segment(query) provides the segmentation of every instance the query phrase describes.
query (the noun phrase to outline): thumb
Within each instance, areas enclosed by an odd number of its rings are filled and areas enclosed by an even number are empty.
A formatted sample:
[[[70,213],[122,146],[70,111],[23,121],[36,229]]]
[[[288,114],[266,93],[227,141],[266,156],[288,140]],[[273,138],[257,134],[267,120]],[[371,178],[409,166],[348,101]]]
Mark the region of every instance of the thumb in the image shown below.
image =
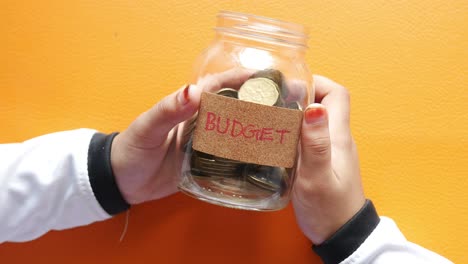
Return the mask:
[[[305,111],[302,127],[301,140],[301,168],[310,175],[311,174],[319,176],[321,175],[328,175],[331,171],[331,147],[328,123],[328,116],[326,108],[321,104],[315,103],[308,106]]]
[[[158,146],[166,141],[167,135],[171,129],[181,122],[186,120],[192,116],[197,111],[199,103],[199,93],[196,85],[184,85],[180,89],[164,98],[150,109],[139,116],[129,128],[128,131],[136,137],[141,144],[149,148]]]

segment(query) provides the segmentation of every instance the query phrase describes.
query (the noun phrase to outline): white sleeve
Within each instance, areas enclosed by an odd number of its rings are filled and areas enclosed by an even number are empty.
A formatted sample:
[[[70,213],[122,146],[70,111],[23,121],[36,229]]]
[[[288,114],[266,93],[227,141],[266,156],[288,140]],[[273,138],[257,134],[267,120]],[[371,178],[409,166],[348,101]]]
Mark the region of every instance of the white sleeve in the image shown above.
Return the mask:
[[[429,250],[408,241],[406,239],[397,226],[391,218],[381,217],[378,225],[374,230],[353,254],[340,263],[345,264],[354,264],[361,263],[384,264],[405,263],[418,264],[447,264],[452,262],[437,254]]]
[[[111,217],[103,209],[95,197],[89,180],[87,167],[88,149],[92,137],[97,131],[86,129],[82,129],[49,134],[16,144],[0,144],[0,243],[7,241],[15,242],[32,240],[44,234],[50,230],[59,230],[79,226],[106,219]]]

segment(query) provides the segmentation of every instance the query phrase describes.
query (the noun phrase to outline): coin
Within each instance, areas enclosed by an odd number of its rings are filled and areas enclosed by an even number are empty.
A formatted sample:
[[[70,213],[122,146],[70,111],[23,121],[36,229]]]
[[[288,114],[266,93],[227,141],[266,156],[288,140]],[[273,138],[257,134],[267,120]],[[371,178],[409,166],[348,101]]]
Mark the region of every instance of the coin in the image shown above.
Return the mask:
[[[271,106],[275,106],[280,100],[279,86],[273,81],[267,78],[260,77],[247,80],[240,88],[238,94],[238,98],[241,100]]]
[[[226,159],[221,158],[208,154],[194,150],[192,156],[191,160],[192,174],[196,176],[224,177],[228,177],[232,178],[237,177],[241,175],[243,163],[237,161]]]
[[[187,143],[187,147],[191,153],[190,165],[191,167],[191,174],[202,182],[212,180],[215,182],[229,181],[229,185],[236,186],[237,189],[248,190],[250,194],[256,192],[261,193],[270,192],[283,194],[287,189],[290,173],[284,168],[245,163],[240,161],[220,157],[197,151],[192,148],[192,133],[196,123],[196,115],[192,120],[188,121],[184,129],[183,134],[191,138]],[[285,104],[283,100],[285,87],[282,73],[274,69],[267,69],[262,71],[258,71],[240,87],[239,91],[231,88],[223,88],[217,91],[216,94],[228,97],[270,106],[278,106],[301,110],[298,102],[292,102]]]
[[[288,94],[288,90],[286,84],[284,80],[284,76],[282,72],[276,69],[273,69],[269,68],[271,69],[266,69],[259,71],[258,71],[251,76],[251,78],[257,78],[261,77],[270,79],[275,82],[278,86],[281,93],[281,98],[286,98]]]
[[[218,91],[217,92],[218,95],[222,95],[224,96],[238,99],[238,91],[234,89],[230,88],[223,88]]]
[[[265,166],[249,164],[249,166],[245,167],[244,171],[246,180],[252,184],[263,189],[275,192],[283,192],[287,184],[287,180],[289,176],[284,168],[278,167]]]
[[[266,78],[270,79],[280,86],[282,86],[283,80],[283,75],[279,70],[273,69],[263,69],[265,70],[258,71],[254,73],[251,77],[252,78]]]

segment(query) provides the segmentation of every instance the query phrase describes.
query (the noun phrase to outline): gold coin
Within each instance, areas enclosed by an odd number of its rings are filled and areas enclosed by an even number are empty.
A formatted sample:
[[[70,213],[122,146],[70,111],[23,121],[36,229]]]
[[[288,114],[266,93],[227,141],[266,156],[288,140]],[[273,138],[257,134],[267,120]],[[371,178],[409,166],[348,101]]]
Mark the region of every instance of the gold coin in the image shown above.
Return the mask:
[[[217,177],[226,177],[230,178],[237,177],[241,174],[240,163],[228,163],[221,161],[216,160],[217,157],[212,155],[197,151],[193,151],[191,162],[192,172],[192,176]]]
[[[237,164],[231,164],[219,162],[211,160],[204,160],[203,158],[199,158],[199,163],[202,165],[214,167],[232,168],[236,168]]]
[[[245,163],[235,160],[223,158],[216,156],[215,155],[214,160],[215,160],[220,163],[232,165],[239,166],[244,164]]]
[[[270,79],[261,77],[259,78],[255,78],[247,80],[240,88],[238,94],[238,98],[241,100],[271,106],[273,106],[277,104],[280,98],[280,94],[278,85]]]
[[[198,169],[202,171],[209,172],[216,172],[230,174],[236,174],[237,170],[236,168],[231,168],[215,167],[205,166],[201,165],[203,166],[197,166]]]
[[[259,78],[261,77],[270,79],[273,81],[281,88],[283,81],[283,75],[279,70],[273,69],[266,69],[264,70],[258,71],[251,76],[251,78]]]
[[[265,166],[253,165],[255,166],[247,166],[245,172],[245,176],[247,181],[263,189],[264,189],[276,192],[281,192],[285,188],[288,177],[285,168]]]
[[[274,69],[264,69],[253,74],[251,78],[257,78],[262,77],[270,79],[276,83],[278,85],[281,95],[282,98],[286,98],[288,94],[288,90],[286,86],[284,81],[284,77],[281,71]]]
[[[218,91],[217,92],[218,95],[222,95],[224,96],[238,99],[238,91],[234,89],[230,88],[223,88]]]
[[[199,160],[200,164],[204,164],[209,166],[218,167],[235,168],[240,164],[237,163],[232,163],[220,161],[216,159],[209,159],[201,158],[200,156]]]

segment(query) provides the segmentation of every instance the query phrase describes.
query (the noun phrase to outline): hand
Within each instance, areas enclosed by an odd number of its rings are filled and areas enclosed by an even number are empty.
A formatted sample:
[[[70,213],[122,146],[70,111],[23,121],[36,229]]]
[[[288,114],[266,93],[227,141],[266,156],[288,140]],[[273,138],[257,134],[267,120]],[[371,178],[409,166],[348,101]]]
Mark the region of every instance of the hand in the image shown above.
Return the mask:
[[[199,81],[197,85],[185,86],[165,98],[150,109],[142,114],[124,131],[116,136],[112,144],[111,155],[111,165],[119,188],[125,200],[130,204],[135,204],[164,197],[177,192],[177,177],[181,170],[183,141],[178,124],[192,117],[198,109],[199,105],[201,92],[217,90],[223,87],[239,87],[251,75],[252,71],[233,69],[222,73],[207,76]]]
[[[315,86],[315,103],[310,105],[305,111],[302,127],[300,155],[296,181],[294,186],[292,200],[298,224],[304,234],[316,245],[320,244],[326,240],[359,211],[365,202],[365,198],[361,183],[358,155],[350,130],[350,101],[348,91],[342,86],[322,76],[314,76]]]
[[[177,186],[174,177],[178,172],[174,161],[177,153],[176,148],[177,142],[176,137],[178,124],[192,116],[198,110],[198,100],[196,87],[188,85],[169,95],[150,109],[142,114],[125,130],[114,138],[111,151],[111,164],[119,188],[125,200],[130,204],[135,204],[150,200],[161,198],[177,192]]]

